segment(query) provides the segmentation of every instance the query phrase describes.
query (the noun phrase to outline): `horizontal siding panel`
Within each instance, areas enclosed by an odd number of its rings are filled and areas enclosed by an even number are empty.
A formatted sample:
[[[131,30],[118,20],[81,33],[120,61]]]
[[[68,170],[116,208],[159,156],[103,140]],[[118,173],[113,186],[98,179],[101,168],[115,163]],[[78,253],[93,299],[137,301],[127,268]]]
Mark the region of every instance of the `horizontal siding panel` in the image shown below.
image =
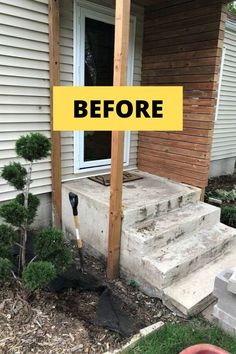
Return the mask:
[[[8,122],[9,123],[27,123],[27,124],[32,122],[33,123],[38,123],[40,124],[42,122],[50,122],[50,115],[48,114],[16,114],[18,115],[12,114],[1,114],[0,117],[0,124]]]
[[[16,58],[21,58],[44,61],[47,62],[49,62],[49,58],[48,53],[44,53],[40,51],[35,51],[13,47],[8,47],[0,44],[0,56],[4,56]]]
[[[30,106],[24,105],[0,105],[0,114],[3,113],[13,113],[18,114],[16,113],[25,114],[30,113],[30,114],[34,113],[38,113],[41,112],[45,114],[46,113],[50,114],[50,107],[44,106],[38,106],[34,105]]]
[[[16,61],[16,58],[8,56],[1,56],[0,59],[0,66],[4,66],[6,67],[10,66],[14,68],[21,68],[32,69],[43,70],[48,72],[49,70],[49,65],[47,62],[43,62],[38,60],[34,60],[22,58],[18,58]]]
[[[20,131],[29,132],[33,131],[35,132],[39,130],[42,131],[46,131],[50,129],[50,125],[49,122],[38,122],[32,123],[31,121],[30,125],[28,122],[20,122],[18,123],[8,123],[4,124],[0,123],[0,125],[1,133],[6,132],[15,132],[13,131],[22,132]]]
[[[12,26],[14,28],[32,30],[33,32],[37,31],[43,33],[47,33],[48,35],[48,23],[46,23],[36,22],[32,20],[33,17],[29,19],[25,19],[24,17],[16,17],[16,13],[15,12],[15,16],[10,16],[9,14],[5,14],[1,12],[0,13],[0,23],[6,25]]]
[[[50,90],[48,89],[37,87],[38,88],[26,87],[20,86],[22,87],[4,86],[5,87],[0,86],[0,95],[7,96],[18,96],[20,95],[30,97],[47,97],[47,99],[50,95]]]
[[[37,78],[39,79],[31,78],[25,78],[6,76],[2,75],[1,77],[0,75],[0,81],[2,86],[7,86],[11,85],[15,87],[15,86],[20,87],[28,87],[41,88],[39,87],[46,88],[50,88],[50,84],[49,79],[43,79]]]
[[[48,24],[48,16],[47,14],[43,14],[39,12],[36,9],[35,11],[29,10],[26,8],[22,8],[18,7],[17,9],[13,6],[4,0],[0,2],[1,6],[1,13],[9,16],[22,18],[23,19],[27,19],[32,20],[33,18],[35,22],[39,22],[41,23]]]
[[[48,7],[48,1],[16,0],[8,1],[4,0],[0,0],[0,111],[0,168],[12,161],[19,161],[25,165],[25,161],[16,157],[15,147],[15,143],[18,138],[32,132],[40,132],[50,138],[50,99],[49,66]],[[33,193],[37,194],[51,192],[51,159],[48,158],[33,165],[32,186]],[[17,193],[4,180],[0,178],[0,201],[8,200],[14,197]]]
[[[50,106],[50,98],[48,97],[31,97],[22,95],[21,97],[17,96],[12,96],[2,95],[4,96],[0,96],[0,105],[39,105]]]
[[[48,44],[47,44],[40,42],[40,43],[33,40],[23,39],[1,35],[1,44],[7,46],[17,48],[21,48],[31,50],[32,50],[49,53],[48,52],[49,48]]]
[[[20,38],[24,39],[33,40],[40,43],[40,42],[48,44],[48,34],[30,30],[24,29],[21,28],[20,31],[17,31],[15,27],[12,27],[8,25],[4,25],[0,24],[0,33],[5,36],[9,37]]]
[[[234,23],[235,31],[227,29],[225,35],[225,42],[226,50],[221,87],[220,92],[218,115],[214,130],[212,152],[211,159],[212,161],[236,156],[236,31],[236,25]]]
[[[35,1],[29,0],[11,0],[10,3],[10,5],[15,7],[18,8],[20,8],[24,10],[31,10],[35,12],[44,14],[47,18],[48,10],[47,2],[45,2],[45,4]],[[5,5],[7,1],[3,0],[5,1],[0,0],[0,6]],[[17,13],[17,9],[15,10]]]

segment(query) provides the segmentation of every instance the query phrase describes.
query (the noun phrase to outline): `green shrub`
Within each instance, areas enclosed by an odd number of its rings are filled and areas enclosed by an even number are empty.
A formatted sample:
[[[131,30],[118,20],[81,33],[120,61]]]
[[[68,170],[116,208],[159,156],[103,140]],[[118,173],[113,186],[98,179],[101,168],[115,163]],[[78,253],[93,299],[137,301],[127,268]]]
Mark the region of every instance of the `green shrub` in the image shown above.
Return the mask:
[[[27,217],[27,221],[28,225],[32,224],[37,214],[37,210],[40,203],[39,198],[36,196],[30,193],[29,192],[28,199],[28,209],[26,212],[28,216]],[[25,198],[23,193],[22,193],[18,195],[17,196],[15,200],[21,205],[24,206],[24,200]]]
[[[236,10],[235,1],[230,1],[227,5],[227,7],[230,13],[233,13],[231,14],[236,15]]]
[[[72,261],[72,255],[70,250],[65,241],[64,235],[62,231],[55,228],[47,228],[40,233],[37,237],[35,242],[35,246],[34,248],[35,252],[40,259],[53,263],[58,273],[62,272]]]
[[[0,258],[0,283],[3,283],[10,278],[11,274],[12,265],[9,259],[4,258]]]
[[[23,190],[26,184],[27,171],[26,170],[20,163],[13,162],[3,168],[1,175],[1,177],[7,181],[8,181],[9,185],[13,186],[14,187],[18,190]]]
[[[51,254],[46,258],[43,259],[50,261],[55,267],[57,272],[57,274],[59,274],[66,270],[66,269],[72,262],[72,254],[69,248],[65,245],[62,249]]]
[[[236,207],[230,206],[226,206],[221,209],[221,222],[229,226],[236,228]]]
[[[56,270],[53,264],[49,262],[43,261],[39,261],[31,263],[24,269],[23,274],[23,278],[25,285],[28,289],[33,291],[37,289],[41,289],[47,286],[51,280],[52,281],[56,276]]]
[[[13,200],[8,203],[4,204],[0,207],[0,217],[1,217],[8,223],[14,226],[19,227],[23,224],[25,223],[27,215],[26,209],[15,200]]]
[[[43,135],[39,133],[31,133],[18,139],[16,143],[16,152],[18,156],[23,158],[28,161],[32,162],[35,160],[40,160],[47,157],[49,155],[51,147],[51,144],[48,138]]]
[[[0,226],[0,257],[5,258],[9,258],[11,255],[11,249],[17,238],[17,235],[15,231],[12,227],[8,225],[3,224],[1,225]]]

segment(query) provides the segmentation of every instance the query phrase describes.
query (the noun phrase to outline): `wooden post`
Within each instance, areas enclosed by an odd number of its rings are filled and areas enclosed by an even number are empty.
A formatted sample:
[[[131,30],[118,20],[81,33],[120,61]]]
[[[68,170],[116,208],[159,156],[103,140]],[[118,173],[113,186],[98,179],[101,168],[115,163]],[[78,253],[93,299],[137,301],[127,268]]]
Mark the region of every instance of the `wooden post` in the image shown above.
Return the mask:
[[[51,128],[52,150],[51,156],[52,162],[52,197],[53,219],[53,224],[58,227],[61,227],[61,149],[60,132],[53,131],[53,86],[58,86],[60,83],[60,67],[59,32],[59,0],[48,0],[49,12],[49,56],[50,78],[50,84],[51,92],[50,90],[51,104]]]
[[[109,218],[109,231],[107,276],[110,280],[119,276],[119,263],[120,255],[121,233],[122,211],[122,193],[123,171],[124,141],[124,132],[113,131],[112,136],[112,150],[111,173],[110,207]],[[115,40],[114,65],[114,79],[113,86],[123,86],[127,85],[128,52],[129,46],[130,7],[131,5],[131,0],[116,0]]]

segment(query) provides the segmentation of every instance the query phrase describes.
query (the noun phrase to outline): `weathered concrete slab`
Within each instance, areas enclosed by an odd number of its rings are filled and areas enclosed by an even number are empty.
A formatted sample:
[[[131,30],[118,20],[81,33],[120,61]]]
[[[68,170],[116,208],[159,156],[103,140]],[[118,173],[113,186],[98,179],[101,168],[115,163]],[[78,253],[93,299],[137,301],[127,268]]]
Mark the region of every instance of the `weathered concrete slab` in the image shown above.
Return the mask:
[[[229,252],[229,250],[216,259],[195,272],[190,274],[185,278],[165,289],[164,290],[164,302],[168,307],[173,306],[181,312],[186,316],[194,315],[198,313],[204,309],[216,299],[213,293],[214,286],[215,280],[216,275],[223,270],[228,267],[234,266],[235,264],[236,247],[234,245]]]
[[[164,288],[169,286],[173,283],[199,268],[200,268],[214,259],[227,247],[232,243],[235,242],[236,230],[225,226],[219,223],[218,224],[210,228],[198,231],[196,233],[188,234],[160,249],[151,255],[143,258],[143,270],[145,273],[146,278],[159,288]]]
[[[200,189],[192,187],[163,178],[146,173],[135,171],[135,173],[144,177],[143,179],[125,184],[123,186],[123,216],[122,229],[123,231],[134,225],[138,225],[142,221],[152,219],[158,215],[183,206],[187,204],[195,203],[200,197]],[[64,183],[62,189],[62,214],[63,226],[67,233],[75,236],[74,224],[71,209],[68,198],[68,193],[71,191],[79,195],[79,213],[81,221],[81,235],[87,246],[93,249],[95,254],[100,255],[107,256],[108,232],[108,222],[109,208],[110,188],[99,184],[86,178],[83,179]]]
[[[208,227],[217,223],[220,216],[220,209],[205,203],[199,202],[195,204],[191,204],[168,213],[168,218],[166,214],[158,217],[151,221],[148,225],[144,226],[141,223],[139,227],[129,229],[125,232],[128,244],[127,247],[136,249],[139,248],[143,256],[154,252],[175,240],[186,235]]]

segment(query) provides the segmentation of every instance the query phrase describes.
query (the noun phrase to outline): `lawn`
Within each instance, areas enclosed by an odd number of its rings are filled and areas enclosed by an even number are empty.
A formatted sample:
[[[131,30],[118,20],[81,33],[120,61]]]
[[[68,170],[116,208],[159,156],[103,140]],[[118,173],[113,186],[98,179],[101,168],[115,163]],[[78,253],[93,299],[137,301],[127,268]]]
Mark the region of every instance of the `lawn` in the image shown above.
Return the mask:
[[[223,348],[233,354],[236,354],[236,339],[226,334],[221,330],[219,328],[215,327],[200,319],[194,319],[194,320],[185,324],[167,324],[156,333],[148,337],[133,349],[126,354],[179,354],[184,349],[192,345],[203,343],[209,343]]]

